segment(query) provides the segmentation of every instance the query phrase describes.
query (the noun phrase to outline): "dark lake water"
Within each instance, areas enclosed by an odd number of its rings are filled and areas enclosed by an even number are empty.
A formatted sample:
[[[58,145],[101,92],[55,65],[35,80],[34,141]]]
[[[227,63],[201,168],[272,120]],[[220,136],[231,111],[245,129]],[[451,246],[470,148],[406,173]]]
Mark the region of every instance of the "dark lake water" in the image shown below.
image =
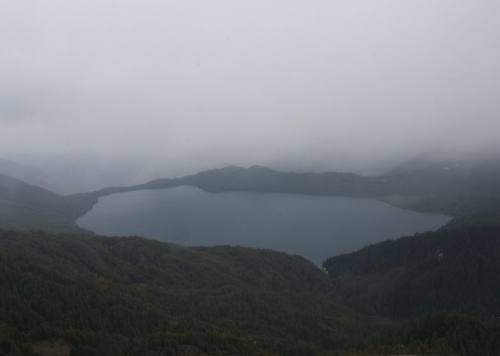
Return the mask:
[[[80,226],[102,235],[137,235],[189,246],[232,245],[273,249],[303,256],[318,264],[330,256],[352,251],[371,243],[439,228],[448,221],[450,217],[434,214],[425,214],[399,209],[371,199],[362,199],[282,194],[234,192],[212,194],[193,187],[180,187],[171,189],[133,192],[113,195],[100,199],[98,204],[88,213],[77,221]]]

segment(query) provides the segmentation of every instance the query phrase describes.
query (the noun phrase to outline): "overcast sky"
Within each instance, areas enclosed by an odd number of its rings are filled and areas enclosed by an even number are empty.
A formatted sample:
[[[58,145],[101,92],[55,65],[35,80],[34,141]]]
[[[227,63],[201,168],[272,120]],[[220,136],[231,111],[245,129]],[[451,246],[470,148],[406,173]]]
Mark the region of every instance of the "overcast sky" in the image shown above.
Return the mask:
[[[340,169],[437,150],[457,152],[492,147],[500,138],[500,2],[473,0],[324,0],[211,0],[157,0],[0,0],[0,151],[6,156],[29,154],[38,156],[99,157],[103,160],[132,161],[138,166],[159,167],[157,172],[177,174],[231,163],[244,165],[261,164]]]

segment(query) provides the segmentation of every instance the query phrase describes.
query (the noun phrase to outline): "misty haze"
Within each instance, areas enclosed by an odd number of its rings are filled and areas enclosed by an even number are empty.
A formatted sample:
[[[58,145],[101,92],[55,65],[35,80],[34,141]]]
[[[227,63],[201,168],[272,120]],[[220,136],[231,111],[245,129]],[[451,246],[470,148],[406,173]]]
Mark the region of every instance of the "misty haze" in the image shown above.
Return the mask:
[[[192,0],[0,0],[0,356],[344,356],[406,355],[500,356],[500,2],[492,0],[353,0],[196,1]]]
[[[57,183],[56,189],[78,192],[115,184],[129,184],[166,176],[176,176],[230,164],[244,165],[261,164],[284,170],[317,171],[353,171],[363,173],[382,173],[393,165],[423,153],[457,157],[498,149],[500,76],[500,55],[496,14],[500,11],[496,1],[430,0],[407,3],[395,0],[379,2],[284,1],[235,3],[227,0],[205,3],[186,1],[123,0],[81,1],[70,3],[58,1],[4,2],[1,10],[0,101],[1,149],[5,158],[43,168]]]

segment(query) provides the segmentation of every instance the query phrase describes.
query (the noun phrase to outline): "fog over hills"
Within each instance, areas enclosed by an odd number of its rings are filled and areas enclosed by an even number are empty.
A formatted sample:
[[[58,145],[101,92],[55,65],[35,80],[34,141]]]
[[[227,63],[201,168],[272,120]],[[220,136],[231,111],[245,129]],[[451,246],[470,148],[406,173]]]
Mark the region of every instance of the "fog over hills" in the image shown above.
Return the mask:
[[[64,192],[86,191],[113,184],[135,184],[155,178],[178,176],[232,164],[243,166],[259,164],[287,171],[348,171],[376,175],[422,152],[441,153],[454,157],[498,148],[500,77],[500,54],[496,15],[500,5],[493,1],[446,0],[405,3],[395,0],[346,2],[256,1],[244,4],[221,0],[214,3],[94,0],[69,4],[63,1],[3,3],[0,15],[2,51],[0,58],[0,155],[21,164],[35,164],[62,185],[64,175],[78,183],[65,184]]]
[[[500,58],[499,1],[490,0],[365,0],[347,1],[313,0],[234,1],[152,0],[0,1],[0,356],[94,356],[107,355],[243,356],[426,355],[494,356],[500,355]],[[76,222],[92,213],[114,229],[104,230]],[[136,234],[159,239],[109,236]],[[199,241],[210,241],[206,247],[192,247]],[[374,210],[362,210],[367,201]],[[434,230],[405,237],[423,229]]]
[[[8,160],[0,158],[0,174],[8,176],[19,179],[26,182],[46,188],[49,188],[50,186],[49,180],[45,173],[40,169],[28,165],[24,165]]]

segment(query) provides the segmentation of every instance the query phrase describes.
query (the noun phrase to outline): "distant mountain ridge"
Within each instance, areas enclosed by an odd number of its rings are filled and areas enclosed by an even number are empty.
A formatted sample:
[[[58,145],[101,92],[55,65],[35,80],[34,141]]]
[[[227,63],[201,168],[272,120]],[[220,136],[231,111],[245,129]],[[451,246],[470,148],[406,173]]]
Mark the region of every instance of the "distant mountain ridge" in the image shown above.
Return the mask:
[[[243,191],[298,194],[303,194],[374,198],[385,201],[392,205],[417,211],[443,213],[455,216],[463,216],[475,214],[489,214],[500,210],[500,187],[497,183],[500,179],[500,164],[495,161],[472,165],[460,165],[455,162],[445,162],[422,166],[414,170],[401,167],[381,176],[363,176],[351,173],[334,172],[318,173],[305,173],[283,172],[260,166],[245,168],[234,166],[204,171],[193,175],[170,179],[157,179],[141,185],[109,188],[86,194],[86,196],[96,198],[110,194],[145,189],[163,189],[183,185],[195,186],[208,192]]]
[[[0,210],[7,212],[8,219],[0,222],[0,226],[16,225],[31,228],[43,227],[67,231],[78,229],[75,223],[76,219],[91,210],[101,196],[147,189],[165,189],[183,185],[194,186],[209,192],[240,191],[338,196],[372,198],[381,200],[398,207],[424,212],[442,213],[457,217],[464,222],[464,217],[492,215],[495,222],[500,208],[500,165],[495,162],[486,162],[473,165],[439,164],[420,166],[414,169],[401,167],[381,176],[363,176],[350,173],[333,172],[321,173],[305,173],[283,172],[260,166],[245,168],[233,166],[205,171],[196,174],[175,178],[158,179],[139,185],[119,187],[110,187],[91,192],[62,196],[46,190],[35,200],[26,199],[33,187],[15,179],[0,179]],[[10,193],[8,199],[2,198],[1,192],[13,191],[15,185],[19,196]],[[45,225],[37,215],[50,216]]]
[[[23,181],[0,174],[0,226],[5,228],[26,229],[43,229],[51,231],[55,230],[60,231],[79,231],[73,221],[78,217],[75,214],[74,204],[72,200],[43,188],[23,182]]]
[[[48,179],[46,175],[42,170],[32,166],[18,163],[7,159],[0,158],[0,174],[15,178],[21,180],[30,184],[36,185],[47,189],[51,189]]]

